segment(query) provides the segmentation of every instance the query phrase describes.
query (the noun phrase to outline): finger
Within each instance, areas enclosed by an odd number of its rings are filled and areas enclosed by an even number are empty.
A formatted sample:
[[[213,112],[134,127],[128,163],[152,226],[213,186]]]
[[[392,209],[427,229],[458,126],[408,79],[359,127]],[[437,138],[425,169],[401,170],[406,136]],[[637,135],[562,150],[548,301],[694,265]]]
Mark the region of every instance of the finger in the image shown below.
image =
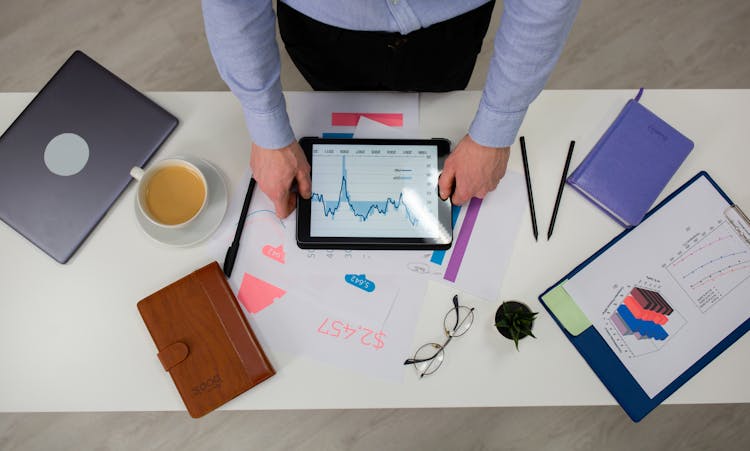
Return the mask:
[[[278,194],[272,198],[276,212],[277,217],[281,219],[288,217],[291,212],[293,208],[289,206],[290,200],[290,191],[285,189],[283,192],[276,193]]]
[[[450,198],[454,188],[455,180],[455,171],[451,165],[446,165],[443,170],[438,180],[438,191],[439,197],[443,200]]]
[[[288,212],[287,216],[293,212],[296,206],[297,202],[297,196],[295,195],[292,195],[288,196],[287,206]]]
[[[306,199],[310,198],[312,193],[311,178],[309,172],[304,170],[299,170],[296,177],[298,187],[298,191],[301,196]]]
[[[460,183],[457,183],[453,194],[451,200],[454,205],[462,205],[468,201],[472,195],[468,190],[464,189]]]

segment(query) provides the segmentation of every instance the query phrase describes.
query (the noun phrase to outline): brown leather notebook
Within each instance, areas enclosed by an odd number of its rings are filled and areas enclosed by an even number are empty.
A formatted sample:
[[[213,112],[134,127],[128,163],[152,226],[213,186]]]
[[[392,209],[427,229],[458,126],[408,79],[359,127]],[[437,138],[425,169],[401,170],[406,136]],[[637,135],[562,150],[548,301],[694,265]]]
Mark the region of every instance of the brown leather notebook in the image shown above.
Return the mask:
[[[195,418],[201,417],[275,374],[274,370],[253,333],[218,263],[213,262],[147,297],[136,305],[158,349],[158,356],[165,370],[169,372],[190,415]]]

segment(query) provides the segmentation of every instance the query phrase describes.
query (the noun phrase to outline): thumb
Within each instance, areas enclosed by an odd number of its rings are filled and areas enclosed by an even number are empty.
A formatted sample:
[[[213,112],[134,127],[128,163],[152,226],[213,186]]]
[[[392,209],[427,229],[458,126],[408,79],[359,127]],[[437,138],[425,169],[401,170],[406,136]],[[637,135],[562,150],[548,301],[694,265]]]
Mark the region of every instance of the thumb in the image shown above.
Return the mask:
[[[455,184],[455,171],[452,165],[446,165],[443,170],[439,177],[438,182],[438,191],[439,197],[443,200],[449,199],[453,193],[453,191]]]

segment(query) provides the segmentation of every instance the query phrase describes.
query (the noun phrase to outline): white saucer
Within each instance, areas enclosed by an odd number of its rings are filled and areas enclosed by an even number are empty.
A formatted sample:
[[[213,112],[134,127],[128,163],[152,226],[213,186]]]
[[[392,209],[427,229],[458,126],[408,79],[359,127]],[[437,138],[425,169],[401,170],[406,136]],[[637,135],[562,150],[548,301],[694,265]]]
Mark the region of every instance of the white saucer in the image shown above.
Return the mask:
[[[204,240],[217,230],[226,212],[228,203],[227,189],[223,178],[219,170],[205,160],[195,157],[173,157],[183,159],[198,167],[205,176],[208,188],[208,198],[204,210],[188,225],[183,228],[177,229],[164,228],[153,223],[146,218],[138,207],[136,198],[135,207],[136,219],[142,230],[151,238],[160,243],[171,246],[183,247],[192,246]]]

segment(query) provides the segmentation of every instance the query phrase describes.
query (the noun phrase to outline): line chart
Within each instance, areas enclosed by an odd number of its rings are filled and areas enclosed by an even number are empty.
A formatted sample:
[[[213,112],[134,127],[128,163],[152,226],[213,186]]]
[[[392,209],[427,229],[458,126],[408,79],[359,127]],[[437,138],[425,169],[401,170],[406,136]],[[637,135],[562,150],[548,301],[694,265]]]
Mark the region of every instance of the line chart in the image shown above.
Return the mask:
[[[437,161],[436,148],[432,146],[395,145],[386,149],[353,144],[325,144],[313,148],[313,186],[311,200],[311,236],[425,237],[431,237],[429,218],[437,218],[437,204],[433,199],[437,184]]]
[[[383,215],[387,214],[390,206],[397,210],[403,207],[405,215],[410,224],[414,227],[418,222],[418,218],[410,212],[408,206],[404,203],[403,196],[403,191],[399,193],[398,199],[394,199],[390,197],[381,201],[372,200],[356,201],[352,200],[348,190],[348,186],[346,164],[346,156],[341,156],[342,168],[341,187],[338,195],[335,200],[326,200],[323,194],[313,192],[311,198],[311,202],[319,202],[323,204],[323,208],[324,216],[335,219],[335,214],[344,202],[348,205],[352,213],[363,221],[365,221],[376,212]],[[396,169],[398,173],[412,170]]]
[[[750,277],[750,249],[733,232],[729,223],[725,221],[721,221],[708,230],[698,233],[685,244],[678,254],[672,257],[669,263],[663,266],[684,291],[701,311],[705,312],[731,292]]]

